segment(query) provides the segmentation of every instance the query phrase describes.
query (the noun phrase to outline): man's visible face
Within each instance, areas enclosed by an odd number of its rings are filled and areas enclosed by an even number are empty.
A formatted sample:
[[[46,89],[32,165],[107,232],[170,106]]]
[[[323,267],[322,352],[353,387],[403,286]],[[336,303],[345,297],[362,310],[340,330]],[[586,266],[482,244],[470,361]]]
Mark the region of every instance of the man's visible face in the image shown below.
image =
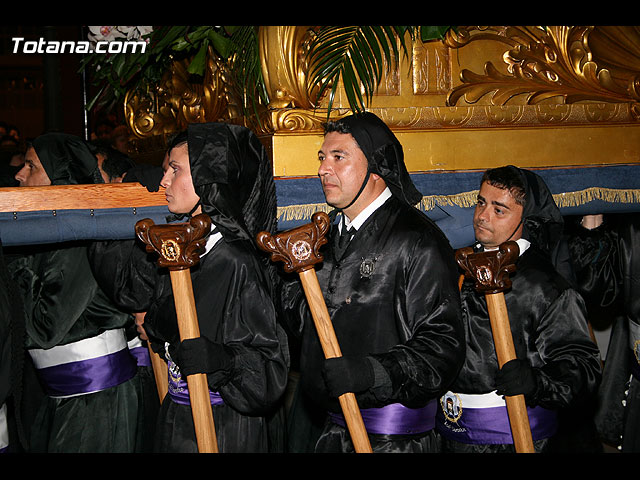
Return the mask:
[[[498,188],[484,182],[481,186],[478,196],[478,200],[475,209],[473,222],[476,239],[485,247],[495,247],[509,240],[515,241],[522,236],[522,226],[520,222],[524,208],[518,204],[509,190]]]
[[[348,205],[352,201],[359,191],[367,173],[368,162],[364,154],[351,135],[335,132],[330,132],[325,137],[318,155],[320,162],[318,173],[321,180],[326,202],[333,207],[342,208]],[[356,202],[344,212],[352,220],[370,201],[370,186],[374,182],[370,182]],[[372,173],[371,178],[376,180],[380,177]]]
[[[189,213],[200,199],[195,192],[190,170],[187,144],[182,144],[172,149],[169,155],[165,157],[163,164],[164,174],[160,184],[166,189],[165,194],[168,204],[169,211],[176,214]]]
[[[24,165],[15,176],[15,179],[19,182],[20,186],[42,186],[51,185],[51,181],[48,176],[34,148],[32,147],[26,151]]]

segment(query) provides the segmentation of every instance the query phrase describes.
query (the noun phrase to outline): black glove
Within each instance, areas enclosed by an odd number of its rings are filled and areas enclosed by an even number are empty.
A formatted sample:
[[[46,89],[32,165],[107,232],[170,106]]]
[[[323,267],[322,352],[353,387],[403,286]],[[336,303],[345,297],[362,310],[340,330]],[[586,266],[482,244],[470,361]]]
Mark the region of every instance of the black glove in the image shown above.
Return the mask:
[[[181,342],[175,353],[175,361],[183,375],[190,375],[198,373],[208,374],[220,370],[224,370],[229,368],[231,364],[231,354],[227,353],[224,346],[213,342],[204,337],[197,337],[199,338],[188,339]]]
[[[373,367],[370,361],[367,357],[336,357],[325,360],[322,372],[327,389],[330,395],[334,397],[338,397],[347,392],[359,393],[366,390],[373,386],[374,382],[374,372]]]
[[[513,396],[522,394],[526,397],[531,397],[537,392],[537,375],[527,360],[514,359],[509,361],[503,365],[496,375],[496,393],[499,395]]]

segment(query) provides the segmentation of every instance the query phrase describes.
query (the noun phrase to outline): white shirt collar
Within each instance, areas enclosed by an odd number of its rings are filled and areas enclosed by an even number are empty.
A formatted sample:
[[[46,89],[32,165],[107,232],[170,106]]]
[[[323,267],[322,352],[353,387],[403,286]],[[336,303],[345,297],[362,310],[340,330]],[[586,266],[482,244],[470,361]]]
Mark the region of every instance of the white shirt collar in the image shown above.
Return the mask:
[[[207,254],[208,254],[211,249],[222,239],[222,234],[219,232],[215,232],[217,233],[210,234],[207,239],[205,247],[205,252],[200,256],[201,258]]]
[[[386,202],[386,200],[392,196],[390,189],[387,186],[384,191],[364,209],[351,221],[343,212],[346,227],[349,228],[359,229],[366,220],[381,206]],[[340,222],[340,230],[342,227],[342,222]]]

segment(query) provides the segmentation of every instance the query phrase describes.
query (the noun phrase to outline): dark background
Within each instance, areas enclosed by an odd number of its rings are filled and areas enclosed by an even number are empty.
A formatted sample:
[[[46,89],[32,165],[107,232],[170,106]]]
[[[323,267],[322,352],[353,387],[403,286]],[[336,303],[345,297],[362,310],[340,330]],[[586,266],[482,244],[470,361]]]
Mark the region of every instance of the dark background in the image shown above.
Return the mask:
[[[0,121],[15,125],[19,128],[22,139],[34,138],[45,131],[60,131],[88,138],[95,124],[106,112],[89,114],[84,107],[93,90],[79,70],[82,54],[31,54],[13,53],[14,43],[11,38],[18,37],[36,41],[41,38],[45,40],[87,40],[86,27],[76,26],[0,26]],[[109,112],[112,118],[122,114],[119,112]]]

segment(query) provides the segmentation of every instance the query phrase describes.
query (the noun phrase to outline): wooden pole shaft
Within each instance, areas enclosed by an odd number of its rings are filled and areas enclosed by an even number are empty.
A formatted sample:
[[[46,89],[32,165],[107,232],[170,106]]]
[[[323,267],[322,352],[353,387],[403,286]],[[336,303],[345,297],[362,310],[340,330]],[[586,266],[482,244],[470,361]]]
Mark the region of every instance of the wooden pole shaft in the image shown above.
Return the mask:
[[[317,332],[326,358],[332,358],[342,356],[339,346],[317,277],[314,269],[310,268],[299,272],[301,281],[312,315]],[[339,400],[356,453],[373,453],[369,440],[355,396],[351,391],[339,396]]]
[[[486,298],[490,320],[499,367],[503,366],[507,362],[516,358],[516,354],[503,292],[498,293],[487,293]],[[523,395],[505,397],[516,453],[533,453],[534,450],[529,420],[524,397]]]
[[[167,365],[157,353],[153,351],[150,345],[148,345],[148,349],[151,361],[160,403],[162,403],[168,391],[168,376]]]
[[[187,376],[187,381],[199,453],[218,453],[218,447],[206,374],[195,374]],[[181,340],[197,338],[200,334],[189,268],[188,269],[170,270],[170,275],[175,303],[178,324]]]

